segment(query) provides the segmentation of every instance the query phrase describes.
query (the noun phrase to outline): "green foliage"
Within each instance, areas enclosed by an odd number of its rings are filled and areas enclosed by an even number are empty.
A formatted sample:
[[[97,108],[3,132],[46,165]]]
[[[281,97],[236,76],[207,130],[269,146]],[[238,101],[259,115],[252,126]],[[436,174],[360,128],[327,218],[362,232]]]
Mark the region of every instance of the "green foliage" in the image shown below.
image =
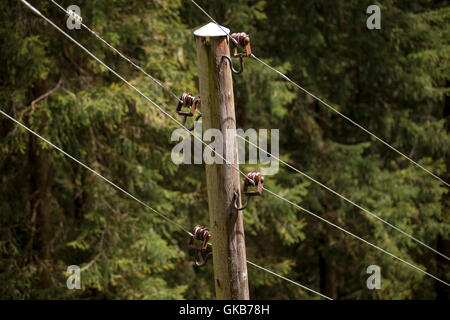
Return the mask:
[[[202,269],[194,268],[186,234],[155,214],[5,118],[0,118],[0,297],[18,299],[60,298],[103,299],[214,299],[213,269],[210,263]],[[444,112],[450,62],[450,7],[431,1],[393,1],[382,3],[382,30],[366,30],[366,9],[370,1],[294,1],[215,0],[198,2],[219,21],[234,32],[245,31],[251,35],[253,53],[435,173],[448,176],[450,141],[448,114]],[[197,224],[209,225],[205,176],[203,165],[174,165],[171,160],[171,133],[177,126],[147,101],[17,1],[7,0],[0,3],[0,108],[132,194],[187,228]],[[248,58],[242,75],[233,77],[238,127],[280,129],[281,158],[436,249],[440,241],[449,240],[448,193],[438,182],[253,59]],[[328,295],[342,299],[389,299],[436,298],[439,294],[435,281],[267,193],[261,198],[252,200],[244,215],[248,259]],[[188,1],[174,0],[162,1],[98,0],[79,2],[84,22],[177,94],[187,90],[198,95],[195,45],[191,31],[210,21]],[[282,167],[276,175],[266,177],[267,188],[444,279],[449,279],[448,263],[442,267],[431,252],[287,168]],[[84,29],[67,32],[165,109],[172,111],[177,101]],[[249,280],[252,299],[318,299],[314,295],[249,265]],[[29,1],[64,29],[67,17],[49,2]],[[66,290],[67,266],[76,264],[82,268],[82,290]],[[382,269],[382,290],[368,291],[366,268],[373,263]],[[256,170],[255,166],[242,165],[244,171]],[[73,3],[60,0],[64,8]]]

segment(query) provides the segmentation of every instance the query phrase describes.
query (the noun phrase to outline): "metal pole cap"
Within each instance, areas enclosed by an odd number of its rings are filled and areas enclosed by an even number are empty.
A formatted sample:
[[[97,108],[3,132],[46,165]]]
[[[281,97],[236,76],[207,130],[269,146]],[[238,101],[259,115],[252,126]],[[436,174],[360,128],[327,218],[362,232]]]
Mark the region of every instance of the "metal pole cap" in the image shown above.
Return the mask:
[[[227,28],[222,26],[217,25],[216,23],[211,22],[206,25],[194,31],[194,35],[198,37],[217,37],[226,36],[230,33],[230,29]]]

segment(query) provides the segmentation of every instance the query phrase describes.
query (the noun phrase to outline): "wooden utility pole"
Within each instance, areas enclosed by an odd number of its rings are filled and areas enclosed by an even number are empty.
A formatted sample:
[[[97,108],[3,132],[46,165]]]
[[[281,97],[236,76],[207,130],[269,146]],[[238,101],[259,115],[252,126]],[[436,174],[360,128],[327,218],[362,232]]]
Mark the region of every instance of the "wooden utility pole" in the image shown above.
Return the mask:
[[[224,162],[223,164],[205,164],[206,170],[210,224],[213,258],[216,295],[216,299],[233,299],[240,300],[249,299],[244,229],[242,212],[235,209],[233,202],[235,192],[240,192],[240,179],[239,172]],[[221,57],[230,55],[228,39],[224,31],[229,32],[227,28],[220,29],[215,23],[210,23],[194,32],[197,50],[202,117],[203,121],[203,132],[212,128],[220,130],[223,136],[223,151],[222,156],[238,168],[238,151],[235,133],[236,126],[231,67],[228,60]],[[242,205],[239,198],[238,206]]]

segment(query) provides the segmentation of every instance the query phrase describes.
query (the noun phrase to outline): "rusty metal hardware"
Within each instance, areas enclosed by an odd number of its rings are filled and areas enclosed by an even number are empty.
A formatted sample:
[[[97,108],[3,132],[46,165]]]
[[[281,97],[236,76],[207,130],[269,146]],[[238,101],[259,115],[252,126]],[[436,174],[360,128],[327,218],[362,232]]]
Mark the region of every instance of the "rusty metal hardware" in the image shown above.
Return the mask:
[[[235,69],[232,61],[230,57],[228,56],[222,56],[222,60],[224,59],[228,60],[232,71],[235,74],[239,74],[243,72],[244,66],[242,57],[240,57],[240,69],[238,70]]]
[[[251,53],[250,39],[249,35],[243,32],[241,33],[235,33],[231,34],[231,38],[235,40],[236,41],[232,41],[233,46],[234,48],[233,53],[233,57],[246,57],[250,56],[252,52]],[[238,53],[238,51],[237,44],[245,48],[246,52],[244,53]]]
[[[227,59],[229,62],[233,73],[238,74],[242,73],[244,68],[243,58],[251,55],[250,36],[243,32],[241,33],[235,33],[231,34],[231,38],[235,41],[231,41],[231,42],[233,46],[233,57],[238,58],[239,58],[240,62],[240,69],[236,70],[233,65],[231,58],[227,56],[223,56],[222,59]],[[239,45],[245,48],[245,52],[238,52],[238,45]]]
[[[243,194],[250,196],[258,196],[262,194],[262,190],[264,181],[264,176],[259,172],[252,172],[248,173],[245,181],[244,184]],[[256,186],[256,190],[254,191],[248,191],[250,184]]]
[[[210,252],[205,255],[202,254],[207,250],[208,246],[208,242],[211,236],[210,233],[206,227],[197,224],[194,228],[193,235],[189,242],[189,247],[190,247],[196,250],[195,257],[195,265],[199,267],[204,266],[207,262],[208,258],[213,254]],[[202,246],[195,245],[193,240],[198,240],[203,241]]]
[[[191,93],[185,92],[180,96],[179,100],[180,100],[177,106],[176,112],[184,117],[182,122],[183,126],[185,126],[187,119],[187,117],[193,117],[195,113],[197,108],[200,104],[200,99],[201,98],[193,96]],[[194,123],[192,127],[187,129],[190,131],[194,130],[196,124],[201,117],[201,112],[195,119]],[[189,108],[189,112],[182,111],[183,107]]]
[[[236,209],[240,211],[245,209],[248,205],[249,197],[255,196],[259,196],[263,193],[262,192],[264,180],[264,176],[259,172],[252,172],[248,173],[244,182],[244,185],[242,194],[246,195],[247,197],[243,206],[241,207],[238,206],[239,193],[236,191],[234,194],[234,201],[233,201],[235,209]],[[256,187],[256,190],[250,191],[249,190],[249,186],[252,185]]]
[[[248,205],[248,200],[249,198],[247,197],[243,206],[241,207],[240,208],[238,204],[239,196],[239,192],[235,191],[233,200],[234,199],[233,203],[236,210],[240,211],[245,209]]]
[[[195,113],[197,106],[200,102],[200,99],[194,96],[190,93],[185,92],[180,96],[180,100],[177,107],[176,112],[180,115],[192,117]],[[190,108],[190,112],[186,112],[182,111],[183,106],[184,107]]]

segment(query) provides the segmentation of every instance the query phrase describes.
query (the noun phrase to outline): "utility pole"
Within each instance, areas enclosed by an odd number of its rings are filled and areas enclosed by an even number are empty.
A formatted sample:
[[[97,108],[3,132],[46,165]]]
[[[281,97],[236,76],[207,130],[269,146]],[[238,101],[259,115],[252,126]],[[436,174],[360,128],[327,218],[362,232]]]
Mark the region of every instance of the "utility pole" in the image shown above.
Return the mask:
[[[225,299],[242,300],[249,299],[245,241],[242,212],[237,210],[234,205],[234,195],[237,191],[240,195],[240,179],[239,172],[224,162],[223,164],[205,164],[207,182],[211,237],[212,243],[216,299]],[[234,166],[238,168],[238,151],[235,133],[236,125],[231,66],[228,60],[221,57],[230,55],[228,35],[223,31],[230,32],[224,26],[222,31],[215,23],[210,23],[195,31],[198,64],[201,105],[203,124],[203,132],[213,128],[221,131],[223,138],[223,157]],[[242,206],[239,197],[238,206]]]

